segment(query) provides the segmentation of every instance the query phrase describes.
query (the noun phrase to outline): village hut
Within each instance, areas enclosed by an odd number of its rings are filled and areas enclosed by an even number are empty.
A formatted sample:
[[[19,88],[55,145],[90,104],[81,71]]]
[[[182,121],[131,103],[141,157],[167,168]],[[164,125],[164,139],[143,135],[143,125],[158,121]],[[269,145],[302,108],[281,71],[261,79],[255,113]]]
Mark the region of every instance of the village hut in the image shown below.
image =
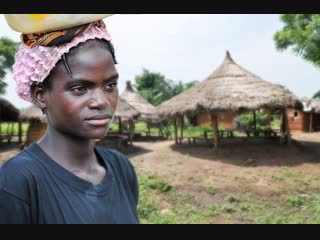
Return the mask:
[[[286,109],[291,108],[302,109],[302,102],[294,95],[287,90],[281,88],[271,83],[264,80],[258,76],[246,70],[235,62],[231,57],[229,52],[227,51],[224,61],[216,70],[203,81],[191,88],[161,105],[157,110],[162,118],[174,120],[176,142],[178,142],[177,119],[182,119],[184,115],[189,114],[194,115],[204,113],[210,114],[211,122],[214,132],[214,142],[215,148],[218,148],[220,138],[218,128],[218,112],[253,112],[254,116],[256,111],[262,108],[269,109],[278,109],[282,111],[284,115],[283,120],[284,122],[282,132],[285,142],[287,142],[290,135],[287,116]],[[181,124],[181,136],[183,139],[183,124]]]
[[[136,120],[139,121],[146,122],[149,128],[148,135],[150,135],[150,127],[153,125],[158,125],[159,127],[160,119],[158,115],[156,107],[147,101],[140,95],[135,91],[130,81],[126,81],[126,87],[125,91],[121,94],[121,97],[126,100],[127,103],[129,104],[138,111],[140,115],[138,119]]]
[[[30,107],[23,109],[20,113],[20,117],[21,121],[29,123],[29,127],[27,133],[26,139],[22,146],[22,149],[41,139],[44,135],[46,131],[47,127],[47,122],[46,117],[43,113],[41,109],[34,105],[31,105]]]
[[[128,104],[126,100],[121,97],[120,97],[116,112],[115,114],[114,121],[118,121],[119,123],[119,133],[121,134],[123,131],[123,122],[127,122],[129,125],[129,139],[131,144],[132,144],[134,133],[134,127],[135,129],[134,120],[137,119],[140,115],[140,114],[135,108]]]
[[[297,132],[315,132],[320,131],[320,100],[314,99],[303,98],[301,100],[303,104],[303,109],[301,110],[292,108],[288,109],[287,113],[289,121],[289,127],[290,131]]]
[[[18,134],[20,143],[22,140],[22,126],[20,122],[19,121],[19,110],[12,104],[7,100],[1,97],[0,98],[0,144],[5,140],[9,143],[11,142],[12,138],[14,135],[14,123],[15,123],[19,122],[19,132]],[[3,131],[2,126],[3,123],[7,123],[9,125],[6,127],[6,131]]]

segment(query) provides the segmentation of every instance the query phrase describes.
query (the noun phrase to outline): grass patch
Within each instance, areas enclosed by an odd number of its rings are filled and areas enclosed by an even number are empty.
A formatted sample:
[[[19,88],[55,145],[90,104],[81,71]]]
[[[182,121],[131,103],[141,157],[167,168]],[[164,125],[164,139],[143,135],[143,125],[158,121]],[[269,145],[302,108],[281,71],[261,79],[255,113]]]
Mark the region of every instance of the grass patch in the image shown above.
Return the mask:
[[[230,203],[239,203],[240,201],[239,197],[238,197],[234,195],[231,194],[227,196],[225,200]]]
[[[182,194],[161,177],[150,175],[142,175],[139,177],[140,187],[140,197],[138,211],[141,223],[154,224],[194,224],[222,222],[227,223],[244,223],[267,224],[320,224],[320,197],[318,193],[304,192],[306,193],[288,194],[282,189],[278,189],[276,193],[268,196],[262,196],[253,192],[246,192],[240,193],[230,192],[218,199],[216,204],[207,206],[197,201],[194,195]],[[217,193],[213,186],[204,187],[205,192],[211,195]],[[189,178],[190,181],[195,179]]]
[[[189,195],[185,195],[180,193],[175,189],[171,187],[169,191],[166,186],[171,186],[158,176],[140,176],[139,179],[140,191],[140,195],[138,209],[138,213],[141,223],[146,224],[169,224],[192,223],[207,223],[205,214],[204,214],[196,208],[196,202],[193,196]]]
[[[153,190],[155,190],[161,193],[167,192],[171,190],[172,188],[169,183],[168,183],[158,176],[149,176],[146,178],[148,179],[143,181],[145,182],[144,184],[149,188]]]
[[[276,181],[280,181],[278,182],[283,181],[286,179],[284,177],[280,176],[278,176],[272,175],[271,178]]]
[[[206,187],[205,187],[204,191],[209,194],[212,195],[216,194],[216,189],[214,187],[210,186]]]
[[[298,174],[288,171],[290,170],[285,169],[283,172],[283,176],[289,178],[293,179],[297,179],[298,178]]]

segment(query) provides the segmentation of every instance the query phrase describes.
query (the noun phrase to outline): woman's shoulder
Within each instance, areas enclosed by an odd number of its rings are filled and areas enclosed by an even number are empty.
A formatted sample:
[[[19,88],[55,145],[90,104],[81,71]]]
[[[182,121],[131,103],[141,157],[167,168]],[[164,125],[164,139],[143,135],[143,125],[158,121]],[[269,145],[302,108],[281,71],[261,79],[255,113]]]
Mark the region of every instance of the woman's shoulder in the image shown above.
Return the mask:
[[[8,160],[0,167],[1,173],[2,174],[7,174],[11,173],[15,174],[20,173],[26,170],[32,165],[34,164],[33,159],[29,152],[25,150]]]
[[[7,192],[16,197],[25,200],[28,194],[28,190],[30,186],[31,180],[35,178],[33,178],[34,161],[31,156],[27,151],[23,151],[14,157],[10,159],[0,167],[0,189]]]

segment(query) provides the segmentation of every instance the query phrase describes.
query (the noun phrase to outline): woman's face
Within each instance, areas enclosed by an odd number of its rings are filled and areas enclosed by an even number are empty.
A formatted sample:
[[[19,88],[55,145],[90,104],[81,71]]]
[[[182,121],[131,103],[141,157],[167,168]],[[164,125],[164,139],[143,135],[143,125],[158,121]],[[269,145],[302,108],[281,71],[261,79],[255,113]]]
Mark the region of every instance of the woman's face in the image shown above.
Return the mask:
[[[72,73],[72,78],[68,75],[67,71],[62,62],[52,71],[50,78],[50,90],[46,90],[44,96],[46,103],[46,112],[49,125],[61,133],[79,138],[88,139],[101,139],[107,134],[109,126],[112,120],[116,110],[119,95],[117,85],[119,76],[114,64],[112,56],[108,50],[98,46],[84,48],[67,59]]]

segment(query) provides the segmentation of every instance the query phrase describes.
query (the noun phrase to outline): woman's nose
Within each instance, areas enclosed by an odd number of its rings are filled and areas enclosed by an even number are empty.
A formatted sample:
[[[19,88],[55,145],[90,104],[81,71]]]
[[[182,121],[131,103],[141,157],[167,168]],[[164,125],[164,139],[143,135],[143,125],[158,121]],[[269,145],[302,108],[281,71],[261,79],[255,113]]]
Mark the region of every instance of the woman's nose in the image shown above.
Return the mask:
[[[97,90],[93,92],[91,98],[89,102],[89,107],[92,108],[99,109],[103,109],[109,106],[110,106],[110,102],[107,96],[104,91],[100,90]]]

